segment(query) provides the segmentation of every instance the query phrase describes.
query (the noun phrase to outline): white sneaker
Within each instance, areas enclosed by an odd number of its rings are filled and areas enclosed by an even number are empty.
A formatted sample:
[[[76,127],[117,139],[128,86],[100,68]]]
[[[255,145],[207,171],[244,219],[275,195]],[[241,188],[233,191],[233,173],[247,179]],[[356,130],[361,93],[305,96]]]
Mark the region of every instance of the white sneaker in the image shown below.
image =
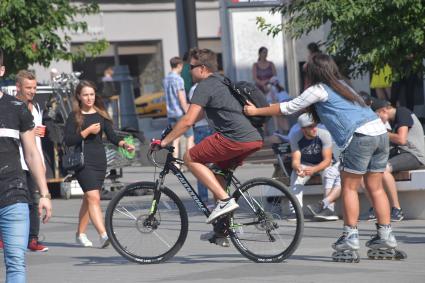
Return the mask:
[[[220,200],[218,201],[216,206],[212,212],[211,213],[206,222],[208,224],[212,223],[213,221],[219,217],[228,213],[238,208],[240,206],[235,202],[234,198],[230,198],[230,200],[226,201],[222,201]]]
[[[78,235],[77,233],[76,238],[76,243],[80,245],[80,246],[87,247],[92,247],[93,245],[93,243],[88,239],[86,234],[82,233]]]
[[[105,233],[105,235],[99,237],[100,247],[101,249],[102,247],[102,249],[107,247],[108,245],[109,247],[110,242],[108,237]]]

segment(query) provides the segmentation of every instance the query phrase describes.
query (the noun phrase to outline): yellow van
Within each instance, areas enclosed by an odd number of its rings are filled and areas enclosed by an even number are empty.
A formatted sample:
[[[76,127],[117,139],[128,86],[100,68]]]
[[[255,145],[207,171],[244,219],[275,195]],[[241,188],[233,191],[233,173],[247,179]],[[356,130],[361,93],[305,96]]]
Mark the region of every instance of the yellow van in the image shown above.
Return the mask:
[[[139,116],[148,117],[166,117],[167,115],[166,104],[166,100],[165,96],[163,92],[154,92],[156,93],[145,94],[135,99],[136,112]]]

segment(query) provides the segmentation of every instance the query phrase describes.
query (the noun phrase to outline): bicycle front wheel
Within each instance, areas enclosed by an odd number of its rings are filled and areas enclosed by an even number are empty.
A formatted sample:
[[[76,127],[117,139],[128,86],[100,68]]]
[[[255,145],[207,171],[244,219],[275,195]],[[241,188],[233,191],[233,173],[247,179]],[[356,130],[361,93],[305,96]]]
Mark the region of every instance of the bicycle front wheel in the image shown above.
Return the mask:
[[[155,214],[151,215],[151,209],[154,201],[153,194],[156,184],[152,182],[140,182],[129,185],[120,191],[110,202],[107,209],[105,218],[107,233],[112,245],[116,251],[128,260],[142,264],[149,264],[162,262],[172,257],[179,251],[186,239],[188,230],[188,216],[183,204],[176,194],[169,189],[165,187],[161,189],[161,195],[157,204],[157,209]]]
[[[291,192],[281,183],[275,180],[267,178],[257,178],[248,181],[241,186],[240,190],[235,191],[234,197],[239,206],[230,217],[230,236],[233,243],[239,252],[251,260],[257,262],[280,262],[292,255],[298,246],[302,237],[304,221],[302,210],[298,202]],[[287,217],[295,212],[295,217],[289,217]]]

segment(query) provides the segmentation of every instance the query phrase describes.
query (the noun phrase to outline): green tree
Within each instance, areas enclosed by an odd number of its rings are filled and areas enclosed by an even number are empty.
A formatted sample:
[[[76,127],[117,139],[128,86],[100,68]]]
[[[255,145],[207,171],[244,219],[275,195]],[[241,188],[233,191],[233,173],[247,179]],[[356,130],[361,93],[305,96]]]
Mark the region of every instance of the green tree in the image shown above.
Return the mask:
[[[330,25],[330,31],[324,44],[326,46],[327,52],[340,58],[345,58],[350,66],[351,75],[355,76],[382,67],[388,63],[393,69],[393,81],[403,76],[424,71],[425,47],[425,2],[421,0],[295,0],[288,1],[271,11],[281,13],[287,20],[284,25],[273,26],[261,17],[256,20],[261,30],[265,30],[270,34],[274,35],[285,30],[292,38],[298,38],[315,30],[325,24]]]
[[[5,64],[10,75],[18,70],[27,68],[31,64],[38,63],[47,67],[53,60],[74,60],[83,58],[86,56],[94,56],[100,53],[107,47],[108,43],[104,40],[99,40],[85,44],[83,48],[74,53],[70,52],[71,33],[82,32],[88,31],[86,22],[80,20],[76,20],[76,17],[82,17],[86,15],[97,13],[100,9],[96,3],[80,4],[71,4],[69,0],[0,0],[0,46],[4,51],[6,58]]]

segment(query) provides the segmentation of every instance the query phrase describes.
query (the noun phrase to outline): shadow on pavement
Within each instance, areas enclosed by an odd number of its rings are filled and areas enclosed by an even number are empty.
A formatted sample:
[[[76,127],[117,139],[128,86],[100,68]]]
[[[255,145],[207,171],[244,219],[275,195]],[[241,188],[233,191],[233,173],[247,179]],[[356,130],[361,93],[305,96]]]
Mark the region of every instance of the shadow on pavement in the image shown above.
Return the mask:
[[[103,257],[97,256],[88,256],[84,257],[72,257],[81,263],[75,264],[75,266],[100,265],[114,265],[133,264],[137,264],[131,262],[120,256],[113,256],[115,257],[107,256]]]
[[[182,256],[176,256],[167,261],[173,263],[187,264],[200,263],[221,263],[219,264],[226,263],[242,263],[251,262],[240,254],[228,255],[230,254],[192,254],[184,257]]]
[[[331,256],[322,256],[304,255],[293,255],[288,259],[284,261],[291,260],[302,260],[322,262],[333,262]]]

